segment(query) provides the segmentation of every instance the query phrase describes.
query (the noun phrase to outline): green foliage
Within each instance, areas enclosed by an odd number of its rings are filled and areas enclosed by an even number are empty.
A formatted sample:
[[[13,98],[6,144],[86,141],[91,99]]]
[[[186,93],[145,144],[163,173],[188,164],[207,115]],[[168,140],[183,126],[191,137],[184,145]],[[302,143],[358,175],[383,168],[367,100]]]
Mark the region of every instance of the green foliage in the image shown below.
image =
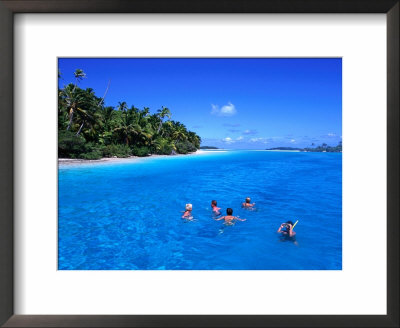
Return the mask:
[[[104,158],[105,157],[114,157],[114,156],[123,158],[131,156],[132,154],[130,147],[124,144],[110,144],[112,145],[103,146],[102,150]]]
[[[80,158],[88,160],[94,160],[101,159],[102,157],[102,153],[99,149],[95,149],[87,153],[83,153],[79,155],[79,159]]]
[[[170,155],[174,149],[174,144],[170,140],[159,137],[154,141],[153,146],[153,151],[155,154],[164,155]]]
[[[186,140],[186,141],[177,142],[176,145],[176,149],[178,153],[182,154],[186,154],[191,152],[195,152],[197,150],[195,146],[190,142]]]
[[[86,142],[84,138],[80,136],[76,136],[76,133],[64,130],[60,130],[58,137],[58,156],[61,158],[77,158],[79,154],[80,154],[86,151]]]
[[[119,102],[116,107],[104,106],[104,100],[96,96],[92,88],[82,89],[78,85],[87,75],[80,68],[74,72],[74,83],[69,84],[58,90],[58,99],[59,157],[93,159],[103,157],[110,157],[114,156],[121,157],[126,157],[132,154],[138,156],[146,156],[150,154],[170,154],[174,151],[184,154],[195,151],[200,147],[201,139],[197,134],[187,129],[184,124],[170,119],[172,114],[168,108],[164,107],[151,114],[149,108],[138,109],[133,106],[129,108],[126,102]]]
[[[155,151],[156,154],[163,155],[170,155],[173,151],[174,150],[172,146],[170,145],[164,145],[163,147],[158,150]]]
[[[335,147],[329,146],[325,143],[324,143],[321,145],[314,148],[304,148],[304,151],[313,152],[342,152],[342,141],[340,141],[338,145]]]
[[[150,153],[150,149],[147,147],[144,146],[140,147],[133,147],[132,150],[133,155],[141,157],[145,157],[149,155]]]
[[[218,147],[212,146],[203,146],[199,147],[199,149],[220,149]]]

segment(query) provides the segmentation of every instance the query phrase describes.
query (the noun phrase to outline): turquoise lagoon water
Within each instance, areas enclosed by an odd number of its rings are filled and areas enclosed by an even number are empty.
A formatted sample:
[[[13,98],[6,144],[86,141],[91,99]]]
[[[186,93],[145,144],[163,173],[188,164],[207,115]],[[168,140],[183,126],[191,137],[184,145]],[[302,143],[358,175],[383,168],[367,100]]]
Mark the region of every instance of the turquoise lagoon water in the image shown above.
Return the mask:
[[[342,270],[342,153],[316,153],[249,151],[229,151],[225,152],[211,152],[200,155],[137,159],[123,162],[75,165],[60,165],[59,171],[58,266],[60,270]],[[222,209],[233,208],[233,214],[248,220],[226,227],[219,221],[213,220],[210,205],[211,199],[216,199]],[[297,245],[291,241],[281,242],[277,229],[282,222],[296,219]],[[194,220],[189,222],[180,218],[186,203],[192,203]],[[249,211],[241,208],[241,203],[248,195],[256,204],[256,211]]]

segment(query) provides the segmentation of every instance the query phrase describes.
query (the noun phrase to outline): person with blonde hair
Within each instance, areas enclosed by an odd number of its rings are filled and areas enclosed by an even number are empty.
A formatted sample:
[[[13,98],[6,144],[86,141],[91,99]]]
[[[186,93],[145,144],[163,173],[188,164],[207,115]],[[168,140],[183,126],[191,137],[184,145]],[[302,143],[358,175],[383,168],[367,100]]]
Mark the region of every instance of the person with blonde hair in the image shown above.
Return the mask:
[[[255,203],[252,203],[251,205],[250,201],[251,201],[250,197],[248,197],[246,198],[244,203],[242,203],[242,207],[246,208],[250,208],[254,207]]]
[[[185,205],[185,211],[183,215],[182,214],[182,218],[189,219],[193,218],[192,217],[191,210],[192,212],[192,203],[191,205],[190,203]]]

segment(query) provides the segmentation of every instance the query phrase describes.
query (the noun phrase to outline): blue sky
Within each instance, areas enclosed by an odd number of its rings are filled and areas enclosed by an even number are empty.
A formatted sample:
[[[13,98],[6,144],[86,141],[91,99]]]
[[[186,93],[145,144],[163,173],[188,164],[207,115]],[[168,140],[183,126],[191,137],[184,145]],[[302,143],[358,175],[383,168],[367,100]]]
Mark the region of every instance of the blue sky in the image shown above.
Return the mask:
[[[182,122],[188,129],[196,132],[202,139],[202,145],[216,146],[221,148],[244,149],[263,149],[282,146],[301,147],[326,143],[335,147],[341,139],[342,133],[342,61],[338,58],[313,59],[295,58],[161,58],[59,58],[59,69],[62,75],[59,81],[60,87],[74,81],[73,72],[77,69],[82,69],[88,77],[80,83],[81,88],[91,87],[100,98],[103,94],[110,79],[110,87],[105,100],[106,106],[117,106],[119,101],[126,101],[129,106],[133,105],[138,108],[149,107],[152,113],[163,106],[171,109],[172,119]]]

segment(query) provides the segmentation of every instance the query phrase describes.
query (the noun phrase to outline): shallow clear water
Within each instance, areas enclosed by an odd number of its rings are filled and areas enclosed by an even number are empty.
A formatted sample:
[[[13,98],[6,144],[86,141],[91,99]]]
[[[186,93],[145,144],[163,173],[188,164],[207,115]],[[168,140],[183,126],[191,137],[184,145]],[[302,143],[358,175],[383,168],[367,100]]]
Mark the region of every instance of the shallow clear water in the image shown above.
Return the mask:
[[[285,270],[289,269],[310,270],[340,270],[342,266],[342,153],[269,152],[265,151],[230,151],[226,152],[211,152],[203,155],[150,158],[113,163],[74,165],[60,165],[59,170],[59,212],[58,231],[59,269],[64,270],[214,270],[232,269],[237,270]],[[234,208],[233,214],[248,220],[226,227],[219,221],[213,221],[210,204],[213,198],[224,211],[228,207]],[[283,221],[299,219],[296,230],[297,245],[289,241],[281,242],[276,230]],[[189,222],[180,218],[186,203],[192,203],[194,220]],[[256,211],[243,210],[240,205],[248,195],[256,204]]]

